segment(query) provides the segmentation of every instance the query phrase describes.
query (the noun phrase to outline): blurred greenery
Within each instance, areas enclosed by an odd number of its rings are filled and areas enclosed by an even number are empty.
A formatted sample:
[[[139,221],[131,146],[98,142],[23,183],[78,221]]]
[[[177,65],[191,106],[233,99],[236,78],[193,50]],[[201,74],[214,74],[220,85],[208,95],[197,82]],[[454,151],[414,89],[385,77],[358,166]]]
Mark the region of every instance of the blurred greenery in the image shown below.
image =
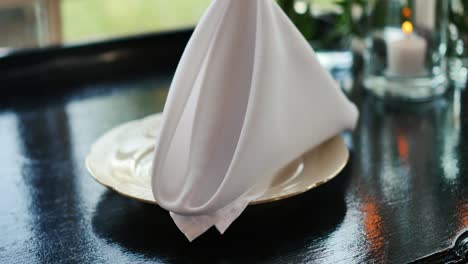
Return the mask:
[[[126,35],[154,31],[160,31],[193,26],[203,13],[206,8],[209,4],[211,0],[98,0],[63,0],[61,6],[64,40],[67,42],[80,41]]]
[[[64,40],[68,42],[82,41],[128,35],[146,32],[162,31],[186,27],[193,27],[208,6],[211,0],[101,0],[62,0],[61,8]],[[301,31],[307,38],[311,38],[313,31],[309,17],[310,5],[324,9],[337,8],[333,0],[287,0],[291,9],[286,13],[298,24]],[[302,14],[295,12],[293,4],[307,4],[308,9]],[[281,5],[282,0],[278,0]]]
[[[468,6],[468,0],[459,0],[455,2],[458,4],[453,4],[450,9],[451,22],[457,27],[459,31],[465,34],[468,34],[468,18],[465,14],[465,10],[467,10]]]
[[[449,41],[448,52],[449,56],[454,57],[468,58],[468,16],[465,15],[465,12],[468,8],[468,0],[453,0],[450,10],[450,21],[451,25],[449,28]]]
[[[315,49],[328,50],[342,50],[349,49],[352,37],[362,38],[364,34],[364,17],[363,15],[367,2],[366,0],[331,0],[322,2],[321,5],[317,5],[318,2],[313,0],[303,1],[303,6],[300,10],[297,7],[298,0],[277,0],[281,7],[308,41],[310,42]],[[329,12],[317,12],[317,9],[325,9]]]
[[[337,0],[337,4],[341,8],[342,12],[338,20],[338,34],[345,35],[349,34],[360,37],[364,37],[365,32],[364,31],[364,23],[362,14],[366,8],[367,0]],[[357,7],[361,12],[360,17],[355,18],[353,14]]]
[[[316,32],[316,25],[311,14],[311,1],[303,1],[302,6],[300,12],[297,11],[298,7],[295,7],[296,0],[278,0],[279,5],[288,16],[294,23],[307,40],[311,40]]]

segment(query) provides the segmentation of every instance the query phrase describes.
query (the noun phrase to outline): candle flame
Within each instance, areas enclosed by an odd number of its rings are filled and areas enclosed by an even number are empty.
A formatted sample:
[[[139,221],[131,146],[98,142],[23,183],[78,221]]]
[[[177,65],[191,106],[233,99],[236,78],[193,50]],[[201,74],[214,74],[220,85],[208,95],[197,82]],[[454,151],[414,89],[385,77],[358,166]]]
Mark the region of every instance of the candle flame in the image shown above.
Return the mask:
[[[408,19],[409,18],[412,16],[412,11],[409,7],[405,7],[402,9],[402,13],[403,17]]]
[[[402,31],[406,34],[411,34],[413,31],[413,24],[411,22],[407,21],[405,21],[402,25]]]

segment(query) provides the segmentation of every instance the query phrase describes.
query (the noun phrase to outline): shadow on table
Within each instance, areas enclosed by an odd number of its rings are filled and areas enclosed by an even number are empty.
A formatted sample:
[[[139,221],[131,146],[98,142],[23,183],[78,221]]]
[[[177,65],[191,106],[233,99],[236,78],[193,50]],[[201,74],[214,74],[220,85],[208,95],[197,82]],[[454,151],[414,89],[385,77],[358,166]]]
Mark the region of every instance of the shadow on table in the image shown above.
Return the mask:
[[[287,262],[304,256],[304,252],[315,251],[309,247],[319,247],[321,240],[325,239],[343,220],[346,210],[346,205],[344,199],[344,189],[347,184],[347,168],[343,173],[330,182],[306,193],[295,197],[269,204],[252,206],[243,213],[222,236],[213,228],[190,244],[180,231],[179,231],[166,211],[156,206],[142,203],[122,197],[111,191],[107,191],[102,197],[97,207],[92,220],[93,229],[97,236],[112,243],[116,243],[134,253],[139,253],[149,259],[172,262],[176,261],[205,262],[238,262],[247,259],[255,262],[273,260],[282,260]]]

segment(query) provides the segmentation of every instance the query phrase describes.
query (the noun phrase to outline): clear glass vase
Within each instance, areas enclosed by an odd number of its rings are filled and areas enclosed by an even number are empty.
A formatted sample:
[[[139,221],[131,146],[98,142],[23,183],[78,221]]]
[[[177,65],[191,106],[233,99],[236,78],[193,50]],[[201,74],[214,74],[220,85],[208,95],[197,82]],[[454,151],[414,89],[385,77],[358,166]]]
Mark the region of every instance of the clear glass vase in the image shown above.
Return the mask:
[[[366,49],[364,53],[365,62],[364,83],[365,88],[377,96],[390,99],[400,99],[412,101],[424,101],[444,93],[447,88],[447,61],[446,57],[447,47],[448,12],[448,1],[434,0],[369,0],[367,8],[367,24]]]

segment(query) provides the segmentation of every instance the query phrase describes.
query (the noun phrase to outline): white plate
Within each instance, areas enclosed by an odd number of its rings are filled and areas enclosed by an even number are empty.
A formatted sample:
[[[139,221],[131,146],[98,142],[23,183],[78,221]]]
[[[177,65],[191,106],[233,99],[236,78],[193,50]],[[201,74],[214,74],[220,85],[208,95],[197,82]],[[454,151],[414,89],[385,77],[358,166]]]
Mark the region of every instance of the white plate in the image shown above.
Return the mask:
[[[91,175],[100,183],[114,190],[122,195],[142,201],[157,204],[152,194],[151,185],[151,169],[155,143],[159,133],[161,122],[161,114],[155,114],[143,119],[126,123],[111,130],[101,137],[92,147],[91,151],[86,160],[86,166]],[[256,204],[272,202],[303,193],[332,179],[345,167],[349,157],[349,153],[343,140],[340,136],[336,136],[307,153],[277,173],[268,191],[261,197],[251,204]]]

